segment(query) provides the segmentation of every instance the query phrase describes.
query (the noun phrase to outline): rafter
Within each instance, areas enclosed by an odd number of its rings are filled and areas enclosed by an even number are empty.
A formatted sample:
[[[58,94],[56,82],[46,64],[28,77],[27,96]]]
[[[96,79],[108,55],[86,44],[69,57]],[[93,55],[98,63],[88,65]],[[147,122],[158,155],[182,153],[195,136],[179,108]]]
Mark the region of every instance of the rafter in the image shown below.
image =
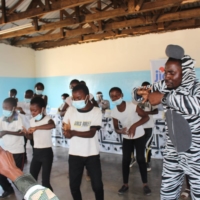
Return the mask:
[[[152,32],[163,32],[163,29],[158,29],[160,28],[156,25],[151,25],[149,26],[142,27],[127,29],[120,32],[121,33],[110,32],[99,34],[93,34],[82,37],[79,37],[71,39],[64,39],[61,41],[57,42],[51,41],[53,42],[47,42],[44,44],[40,44],[34,45],[34,49],[38,50],[42,49],[51,48],[59,46],[64,46],[74,44],[82,43],[92,41],[97,41],[108,38],[122,37],[128,35],[132,34],[133,35],[139,35],[146,34]],[[170,26],[166,27],[165,25],[164,30],[164,31],[168,31],[175,30],[184,29],[185,27],[194,28],[199,27],[200,25],[200,20],[185,20],[187,21],[179,22],[173,22]]]
[[[51,4],[51,10],[47,10],[46,7],[44,9],[40,7],[34,8],[30,8],[26,11],[19,13],[14,14],[7,17],[7,22],[12,22],[24,19],[36,17],[36,16],[45,14],[49,12],[52,12],[60,10],[65,8],[69,8],[81,5],[92,2],[94,2],[94,0],[66,0],[59,0]],[[0,24],[4,24],[5,23],[1,17]],[[32,2],[37,1],[35,0]],[[41,3],[40,4],[41,6]]]
[[[137,19],[126,20],[119,22],[114,22],[105,24],[104,29],[104,31],[107,31],[120,29],[128,27],[134,27],[148,25],[154,24],[154,21],[149,19],[150,20],[143,18],[135,18]],[[178,16],[185,16],[181,19],[185,19],[194,18],[200,17],[200,8],[194,10],[197,12],[187,11],[183,11],[175,13],[171,13],[174,15],[177,15],[177,17],[173,16],[173,20],[178,20],[181,18]],[[79,29],[83,31],[80,32],[78,29],[66,32],[66,37],[71,37],[74,35],[72,34],[79,35],[78,33],[83,34],[87,34],[91,33],[96,32],[93,28],[89,29]],[[37,38],[39,37],[35,37],[35,39],[30,39],[22,40],[16,43],[16,45],[29,44],[27,43],[37,42]],[[160,25],[164,22],[169,21],[166,17],[165,20],[159,19],[157,21]],[[51,37],[48,37],[48,38],[45,35],[43,38],[44,40],[48,39],[51,39]],[[42,36],[40,36],[38,41],[42,41]],[[50,26],[48,26],[52,29],[54,29]],[[48,24],[48,25],[52,25],[50,24],[52,23]],[[188,14],[189,12],[190,14],[190,15]],[[54,28],[55,29],[56,25]],[[1,39],[1,35],[0,37]],[[46,29],[47,31],[47,28]],[[84,32],[85,31],[87,32]]]

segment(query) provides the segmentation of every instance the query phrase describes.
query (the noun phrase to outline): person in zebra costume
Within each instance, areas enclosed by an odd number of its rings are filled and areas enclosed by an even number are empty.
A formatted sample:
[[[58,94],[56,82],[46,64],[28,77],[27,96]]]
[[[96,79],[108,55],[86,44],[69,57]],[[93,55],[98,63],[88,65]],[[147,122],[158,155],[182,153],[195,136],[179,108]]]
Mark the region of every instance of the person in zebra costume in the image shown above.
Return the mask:
[[[154,83],[149,87],[141,88],[134,88],[134,94],[135,100],[139,102],[145,102],[147,99],[153,106],[162,103],[167,118],[166,123],[166,134],[167,140],[163,157],[163,165],[161,191],[161,200],[175,200],[179,199],[182,186],[185,174],[188,175],[190,187],[191,198],[194,200],[200,199],[200,82],[197,80],[194,68],[195,62],[190,56],[184,55],[184,51],[182,47],[175,45],[168,45],[166,49],[166,54],[169,58],[165,65],[165,77],[162,81]]]

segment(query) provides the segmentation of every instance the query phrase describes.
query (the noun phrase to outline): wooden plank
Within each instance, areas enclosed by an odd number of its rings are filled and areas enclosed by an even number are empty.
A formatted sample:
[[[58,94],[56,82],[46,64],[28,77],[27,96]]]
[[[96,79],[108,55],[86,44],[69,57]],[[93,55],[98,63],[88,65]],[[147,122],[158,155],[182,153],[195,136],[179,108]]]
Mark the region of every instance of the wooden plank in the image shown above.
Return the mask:
[[[78,29],[77,29],[69,31],[66,32],[65,36],[60,35],[60,33],[53,34],[49,35],[39,36],[23,40],[18,41],[13,45],[19,46],[32,43],[40,42],[44,41],[57,40],[62,38],[65,37],[68,39],[71,39],[69,38],[85,34],[89,34],[94,33],[94,30],[92,28],[88,28],[84,29],[80,28]]]
[[[196,18],[200,17],[200,8],[194,8],[196,9],[192,9],[184,11],[173,13],[167,13],[160,16],[157,20],[157,22],[171,21],[176,20],[185,19],[192,18]]]
[[[88,28],[82,29],[84,28],[79,28],[74,30],[68,31],[66,33],[66,38],[74,37],[80,35],[92,33],[94,33],[94,30],[92,28]]]
[[[113,32],[109,32],[101,34],[93,34],[85,36],[84,37],[82,41],[77,41],[76,39],[75,43],[79,42],[80,43],[90,41],[99,41],[99,40],[111,37],[113,38],[118,37],[123,37],[131,34],[138,35],[147,34],[153,32],[163,32],[163,30],[159,30],[157,25],[149,25],[151,26],[139,27],[130,29],[122,30],[120,34],[117,34]],[[194,20],[188,20],[180,22],[175,22],[171,23],[171,25],[167,27],[165,27],[165,31],[177,30],[186,28],[186,23],[189,27],[190,28],[195,28],[200,26],[200,20],[198,19]],[[67,44],[60,44],[63,42],[52,42],[54,41],[43,44],[38,44],[35,49],[37,50],[40,49],[51,48],[59,46],[64,46]],[[69,40],[71,41],[71,39]],[[69,43],[71,44],[73,43]]]
[[[28,28],[21,30],[13,32],[0,35],[0,39],[3,39],[15,37],[38,32],[43,31],[55,29],[63,27],[70,25],[74,25],[76,24],[72,18],[69,18],[62,21],[55,22],[43,25],[40,27],[39,31],[34,30],[34,28]],[[200,17],[200,8],[190,10],[177,12],[178,13],[173,13],[165,14],[159,17],[157,21],[158,23],[167,21],[183,19],[192,18],[196,18]],[[154,23],[153,21],[146,21],[139,18],[134,19],[120,22],[116,22],[108,24],[105,25],[105,30],[109,29],[108,30],[121,28],[126,27],[137,26]],[[99,19],[103,19],[102,18],[101,14],[105,12],[108,13],[112,12],[113,15],[113,10],[109,11],[106,11],[93,14],[94,16],[95,14],[96,18],[87,18],[88,15],[86,15],[86,19],[81,24],[88,23],[95,21],[99,21]],[[116,17],[118,13],[114,10]]]
[[[137,11],[139,11],[141,8],[144,2],[144,0],[139,0],[139,1],[136,6],[135,9]]]
[[[31,38],[30,38],[23,40],[18,41],[15,43],[13,44],[17,46],[18,46],[22,45],[27,44],[38,42],[41,42],[51,40],[56,40],[61,38],[61,37],[60,33],[55,33],[57,34],[51,34],[43,36],[39,36]]]
[[[136,4],[135,6],[135,0],[129,0],[128,3],[128,12],[135,12],[135,8]]]
[[[32,18],[36,16],[45,14],[49,12],[52,12],[60,10],[65,8],[69,8],[81,5],[88,3],[91,3],[95,1],[96,0],[64,0],[60,0],[52,4],[51,5],[51,10],[42,9],[39,7],[32,9],[31,8],[27,11],[26,11],[19,13],[14,14],[7,17],[7,23],[29,18]],[[3,20],[1,18],[0,23],[0,24],[4,24]]]
[[[99,28],[92,22],[89,23],[90,27],[95,31],[93,32],[98,32],[99,30]]]
[[[2,19],[3,23],[6,23],[7,19],[6,14],[6,1],[5,0],[1,0],[1,7],[2,15]]]
[[[64,39],[60,41],[52,42],[46,42],[45,44],[41,44],[35,45],[32,47],[36,50],[40,50],[46,48],[51,48],[56,47],[69,45],[77,43],[80,41],[82,41],[82,37],[80,36],[75,38],[69,39]]]
[[[185,2],[186,3],[194,2],[199,2],[199,0],[164,0],[160,1],[150,2],[143,3],[142,9],[137,12],[138,13],[149,12],[147,11],[157,10],[161,9],[175,6],[177,3],[181,3]],[[102,20],[103,20],[111,18],[118,17],[126,15],[133,14],[135,13],[135,11],[133,12],[128,10],[126,11],[125,9],[121,8],[117,8],[117,9],[101,12],[90,14],[86,15],[85,20],[85,22],[90,22],[92,19],[97,20],[95,19]]]
[[[4,39],[9,38],[20,36],[28,34],[36,33],[41,31],[45,31],[59,28],[74,24],[74,20],[70,18],[69,19],[65,19],[65,20],[52,23],[46,24],[45,24],[41,26],[40,27],[39,31],[36,31],[34,27],[26,28],[22,30],[16,31],[13,32],[0,35],[0,39]]]

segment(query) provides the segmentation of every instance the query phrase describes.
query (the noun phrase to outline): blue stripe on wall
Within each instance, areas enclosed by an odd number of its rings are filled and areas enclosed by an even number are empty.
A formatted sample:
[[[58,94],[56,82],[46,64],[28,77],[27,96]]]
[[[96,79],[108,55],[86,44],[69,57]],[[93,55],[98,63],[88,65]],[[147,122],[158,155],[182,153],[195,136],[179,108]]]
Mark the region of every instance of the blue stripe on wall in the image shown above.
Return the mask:
[[[24,92],[28,89],[33,89],[35,84],[35,78],[22,78],[4,77],[0,77],[0,100],[1,106],[2,108],[2,103],[6,97],[7,99],[9,94],[10,89],[11,89],[15,88],[18,92],[17,97],[19,100],[19,101],[23,101],[24,97]],[[2,109],[0,109],[0,117],[2,114]]]
[[[0,77],[0,102],[2,103],[4,99],[8,97],[8,93],[10,89],[15,88],[18,92],[17,96],[19,101],[23,101],[24,97],[24,92],[28,89],[33,89],[36,82],[41,82],[45,85],[45,89],[44,93],[49,97],[48,103],[50,107],[59,107],[62,102],[61,99],[61,94],[65,93],[72,94],[69,88],[69,84],[72,79],[84,80],[87,84],[89,88],[91,93],[94,95],[99,91],[103,92],[104,98],[110,100],[108,93],[111,87],[117,86],[121,88],[124,94],[124,99],[130,101],[131,99],[131,91],[133,87],[140,86],[143,81],[151,81],[151,76],[150,71],[138,71],[136,72],[110,73],[100,74],[79,75],[69,76],[37,78],[18,78],[4,77]],[[200,79],[200,68],[196,68],[197,79]],[[0,115],[2,115],[2,109],[0,109]]]
[[[71,96],[71,92],[69,88],[69,84],[71,80],[76,79],[80,80],[84,80],[89,88],[91,94],[92,93],[95,97],[95,94],[99,91],[103,92],[104,98],[110,100],[109,95],[109,91],[111,88],[116,86],[121,88],[123,92],[125,101],[126,100],[131,100],[131,92],[132,88],[136,86],[140,86],[143,81],[150,81],[150,72],[148,71],[142,71],[138,72],[131,72],[117,73],[97,74],[85,75],[67,76],[59,77],[37,78],[36,81],[38,82],[42,82],[45,86],[45,92],[48,96],[48,103],[50,107],[58,107],[62,103],[61,98],[61,94],[66,93],[70,94]]]

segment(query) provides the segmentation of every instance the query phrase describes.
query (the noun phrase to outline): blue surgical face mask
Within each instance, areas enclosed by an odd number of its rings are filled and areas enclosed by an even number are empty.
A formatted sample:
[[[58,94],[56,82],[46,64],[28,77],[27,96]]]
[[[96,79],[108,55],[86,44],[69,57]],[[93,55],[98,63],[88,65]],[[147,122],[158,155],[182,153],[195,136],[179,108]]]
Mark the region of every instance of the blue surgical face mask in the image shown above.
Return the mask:
[[[25,98],[24,97],[24,101],[27,103],[30,103],[31,99]]]
[[[44,114],[40,113],[38,115],[34,117],[35,120],[40,121],[42,119],[43,115]]]
[[[112,102],[113,104],[117,106],[121,104],[123,101],[123,99],[121,98],[117,99],[119,100],[113,101]]]
[[[85,100],[80,100],[76,101],[72,100],[72,106],[76,108],[76,109],[80,109],[85,108],[88,102],[88,100],[86,104]],[[87,99],[87,96],[86,97]]]
[[[3,108],[3,116],[7,118],[11,117],[13,113],[13,111],[5,110]]]
[[[36,87],[35,91],[37,95],[42,95],[43,91],[44,90],[37,90],[37,89]]]
[[[63,103],[65,103],[65,99],[61,99],[63,100]]]

